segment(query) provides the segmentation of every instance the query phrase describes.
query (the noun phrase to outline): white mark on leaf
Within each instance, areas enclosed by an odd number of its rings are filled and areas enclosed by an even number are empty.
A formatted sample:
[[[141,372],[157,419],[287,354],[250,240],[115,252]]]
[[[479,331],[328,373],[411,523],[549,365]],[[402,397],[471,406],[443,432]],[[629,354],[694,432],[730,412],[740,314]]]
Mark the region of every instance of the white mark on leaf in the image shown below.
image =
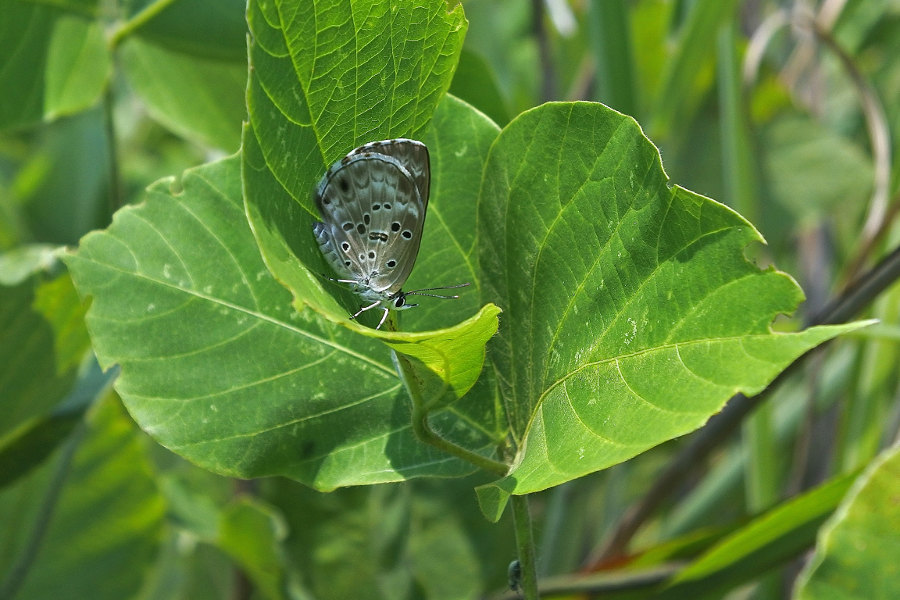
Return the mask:
[[[637,324],[634,319],[629,317],[627,321],[631,326],[631,332],[626,332],[624,340],[625,345],[629,345],[635,339],[637,332]]]

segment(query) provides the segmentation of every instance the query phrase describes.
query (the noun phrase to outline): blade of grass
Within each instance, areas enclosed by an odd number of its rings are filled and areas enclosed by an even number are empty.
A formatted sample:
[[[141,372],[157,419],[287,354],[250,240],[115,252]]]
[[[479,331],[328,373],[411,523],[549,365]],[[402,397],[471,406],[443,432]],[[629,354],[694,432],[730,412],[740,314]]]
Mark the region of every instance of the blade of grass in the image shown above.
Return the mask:
[[[651,129],[658,135],[668,135],[675,123],[686,123],[691,120],[687,118],[691,101],[696,105],[698,78],[704,73],[709,73],[711,54],[709,50],[721,25],[731,19],[737,5],[736,0],[699,0],[692,5],[685,22],[678,34],[678,40],[664,70],[663,83],[656,98]]]
[[[609,0],[602,2],[589,2],[587,28],[590,45],[596,61],[596,99],[601,102],[623,113],[638,117],[638,108],[636,86],[634,81],[635,69],[627,6],[623,0]]]

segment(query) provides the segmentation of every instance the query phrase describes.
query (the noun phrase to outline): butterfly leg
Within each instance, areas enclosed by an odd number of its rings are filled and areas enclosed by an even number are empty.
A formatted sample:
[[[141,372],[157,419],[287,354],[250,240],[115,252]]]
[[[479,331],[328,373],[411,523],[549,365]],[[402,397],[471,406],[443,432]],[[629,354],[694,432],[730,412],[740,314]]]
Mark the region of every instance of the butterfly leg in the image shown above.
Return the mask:
[[[376,329],[377,331],[383,325],[388,315],[389,311],[388,307],[383,307],[384,313]]]
[[[379,300],[369,305],[363,307],[358,310],[355,314],[351,315],[350,319],[353,320],[357,318],[361,314],[366,311],[371,309],[379,305],[382,301]]]

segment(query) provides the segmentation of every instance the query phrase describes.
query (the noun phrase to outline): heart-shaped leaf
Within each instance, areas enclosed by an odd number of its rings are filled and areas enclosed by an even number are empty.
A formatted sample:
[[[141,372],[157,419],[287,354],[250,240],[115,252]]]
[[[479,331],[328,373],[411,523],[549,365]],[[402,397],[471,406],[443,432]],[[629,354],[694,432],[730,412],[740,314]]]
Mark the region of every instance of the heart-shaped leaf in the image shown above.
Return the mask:
[[[505,311],[504,326],[490,349],[518,454],[507,477],[478,491],[486,514],[497,516],[509,494],[540,490],[623,461],[662,442],[698,428],[736,392],[758,393],[797,356],[827,339],[860,325],[815,328],[794,334],[772,332],[769,325],[778,313],[791,313],[804,296],[791,277],[772,268],[761,270],[747,261],[742,251],[750,243],[763,241],[757,231],[730,208],[668,183],[657,152],[634,120],[596,103],[547,104],[519,116],[502,132],[492,147],[481,190],[478,230],[484,297]]]
[[[466,25],[460,6],[449,10],[443,1],[394,5],[384,2],[285,2],[251,3],[247,12],[253,36],[250,52],[252,69],[248,91],[250,122],[244,133],[244,191],[247,213],[268,269],[294,294],[296,307],[310,306],[325,317],[360,334],[383,340],[396,350],[417,359],[424,375],[436,375],[452,393],[448,399],[460,398],[476,381],[484,358],[484,344],[496,330],[496,307],[488,306],[457,326],[438,330],[475,312],[478,295],[474,256],[474,217],[478,179],[488,147],[497,134],[496,125],[456,99],[439,103],[451,81]],[[372,330],[381,311],[372,311],[360,318],[368,327],[347,318],[361,302],[352,293],[322,276],[330,272],[311,232],[318,215],[312,204],[312,191],[328,164],[362,143],[394,137],[411,137],[425,140],[432,152],[433,190],[419,259],[407,289],[472,282],[476,289],[462,291],[460,302],[425,299],[409,318],[417,328],[435,330],[416,334]],[[438,123],[425,134],[433,113],[438,109],[444,113]]]
[[[170,191],[171,181],[161,181],[150,188],[146,202],[120,210],[108,230],[89,234],[66,260],[80,295],[93,299],[86,318],[96,355],[104,369],[119,363],[122,372],[115,385],[133,418],[163,445],[211,471],[245,478],[281,474],[320,489],[397,480],[424,475],[458,476],[475,468],[417,441],[411,430],[409,401],[390,359],[390,350],[379,341],[323,319],[310,309],[293,310],[289,293],[273,279],[263,263],[242,209],[240,157],[234,157],[185,173],[180,194]],[[462,414],[455,404],[432,415],[433,426],[457,444],[490,454],[494,443],[483,418]]]

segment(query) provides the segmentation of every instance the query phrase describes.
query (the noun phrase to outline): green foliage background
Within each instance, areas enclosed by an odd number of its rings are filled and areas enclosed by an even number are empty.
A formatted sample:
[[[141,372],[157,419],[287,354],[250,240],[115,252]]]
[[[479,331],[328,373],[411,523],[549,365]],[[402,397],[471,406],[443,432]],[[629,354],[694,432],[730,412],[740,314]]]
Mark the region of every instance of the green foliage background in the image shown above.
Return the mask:
[[[885,287],[856,318],[877,317],[880,324],[853,332],[784,377],[694,473],[686,470],[639,530],[610,546],[611,535],[693,439],[669,441],[702,427],[735,393],[757,394],[804,351],[860,325],[801,328],[880,259],[897,273],[897,161],[892,142],[900,126],[900,11],[889,0],[823,3],[810,14],[779,12],[781,3],[658,0],[586,2],[462,2],[167,0],[0,0],[0,407],[0,597],[197,598],[475,598],[501,592],[516,549],[507,502],[510,494],[530,494],[537,538],[537,571],[543,591],[619,589],[630,597],[719,597],[735,589],[759,598],[893,598],[899,594],[898,554],[898,286]],[[429,301],[403,314],[401,331],[378,331],[345,319],[357,300],[320,279],[327,268],[313,241],[311,190],[328,165],[362,142],[401,136],[424,140],[431,151],[433,184],[425,235],[410,288],[471,281],[458,302]],[[510,463],[502,478],[421,440],[413,414],[483,465]],[[813,550],[799,578],[791,561]]]

